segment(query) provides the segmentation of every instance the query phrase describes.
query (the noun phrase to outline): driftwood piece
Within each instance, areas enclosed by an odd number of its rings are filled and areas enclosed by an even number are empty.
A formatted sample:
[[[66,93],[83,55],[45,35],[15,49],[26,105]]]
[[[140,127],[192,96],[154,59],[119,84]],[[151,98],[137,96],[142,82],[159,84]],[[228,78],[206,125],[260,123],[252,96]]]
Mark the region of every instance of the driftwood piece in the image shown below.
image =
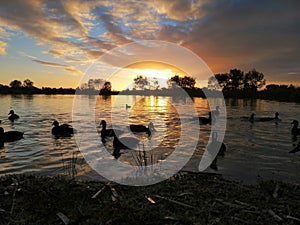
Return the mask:
[[[268,212],[271,216],[272,216],[278,221],[282,221],[282,218],[277,215],[273,210],[269,209]]]
[[[60,218],[65,225],[68,225],[70,221],[70,220],[67,216],[60,212],[59,211],[56,215]]]
[[[174,200],[161,196],[157,195],[153,195],[156,197],[170,202],[176,204],[186,207],[195,209],[196,207],[189,205],[185,203],[184,203]]]

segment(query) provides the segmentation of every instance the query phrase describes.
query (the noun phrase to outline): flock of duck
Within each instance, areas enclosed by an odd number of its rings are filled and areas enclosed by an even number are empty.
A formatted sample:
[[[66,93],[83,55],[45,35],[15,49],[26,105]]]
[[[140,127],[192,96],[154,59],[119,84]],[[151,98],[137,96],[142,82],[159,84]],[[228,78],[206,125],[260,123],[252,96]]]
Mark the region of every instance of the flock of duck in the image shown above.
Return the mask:
[[[100,133],[103,144],[105,144],[108,138],[113,137],[113,148],[120,149],[133,148],[139,144],[140,140],[136,138],[132,137],[120,137],[126,131],[114,129],[107,129],[107,124],[105,120],[100,121],[101,132]],[[69,124],[65,124],[59,125],[59,122],[55,120],[52,124],[53,126],[51,133],[57,137],[64,136],[70,136],[77,131]],[[3,147],[5,142],[11,142],[19,140],[23,138],[23,132],[17,131],[9,131],[5,132],[1,126],[0,128],[0,147]],[[150,137],[155,130],[154,126],[151,121],[147,126],[139,124],[132,124],[127,127],[131,132],[140,133],[145,133]],[[246,120],[252,122],[280,121],[279,114],[280,113],[276,112],[274,117],[266,117],[256,118],[254,112],[248,117],[241,117],[242,120]],[[219,107],[217,105],[216,110],[210,111],[208,117],[199,116],[198,118],[200,124],[212,124],[220,114]],[[298,128],[299,123],[297,120],[293,120],[291,124],[293,125],[291,132],[294,136],[300,135],[300,128]],[[19,119],[19,115],[15,114],[14,110],[10,110],[8,115],[8,120],[12,121]],[[221,142],[221,147],[218,155],[223,155],[226,150],[226,146]],[[217,144],[217,134],[213,132],[212,139],[212,145]],[[289,153],[294,153],[300,151],[300,141],[296,147]],[[126,109],[128,109],[132,106],[126,105]],[[1,125],[1,119],[0,122]]]
[[[101,133],[101,139],[104,144],[106,143],[108,137],[113,137],[113,144],[114,148],[119,148],[117,149],[126,148],[133,148],[139,144],[139,139],[131,137],[119,137],[124,131],[113,129],[107,129],[107,124],[105,120],[102,120],[100,124],[101,130],[100,135]],[[59,125],[59,122],[55,120],[52,124],[53,126],[51,133],[56,137],[67,137],[73,135],[76,131],[71,125],[65,124]],[[24,133],[19,131],[10,131],[4,132],[4,128],[0,127],[0,147],[3,147],[5,142],[13,142],[19,140],[23,138]],[[132,124],[127,127],[133,132],[138,133],[142,132],[150,136],[155,130],[154,125],[151,121],[146,128],[146,125],[136,124]],[[12,122],[20,118],[17,114],[15,114],[14,110],[10,110],[8,119]],[[126,103],[126,109],[131,108]],[[1,119],[0,122],[1,125]]]

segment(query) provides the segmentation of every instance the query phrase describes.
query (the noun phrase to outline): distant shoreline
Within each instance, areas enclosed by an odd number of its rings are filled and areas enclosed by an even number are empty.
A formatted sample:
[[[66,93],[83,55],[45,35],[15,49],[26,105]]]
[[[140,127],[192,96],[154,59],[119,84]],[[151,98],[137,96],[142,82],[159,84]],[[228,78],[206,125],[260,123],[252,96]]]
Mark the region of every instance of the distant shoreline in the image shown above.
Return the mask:
[[[220,98],[224,97],[226,99],[258,99],[279,101],[300,103],[300,88],[291,89],[271,89],[269,90],[265,89],[260,91],[246,90],[231,90],[219,91],[209,90],[205,88],[201,89],[196,87],[195,89],[185,89],[187,95],[191,97],[209,98],[213,98],[215,97]],[[73,95],[77,94],[82,95],[98,95],[102,96],[121,95],[129,95],[152,96],[182,96],[182,92],[175,89],[153,90],[130,90],[118,91],[102,92],[98,90],[81,90],[69,88],[68,89],[60,88],[46,88],[40,89],[36,88],[31,90],[22,89],[14,90],[9,89],[4,91],[0,89],[0,95]]]

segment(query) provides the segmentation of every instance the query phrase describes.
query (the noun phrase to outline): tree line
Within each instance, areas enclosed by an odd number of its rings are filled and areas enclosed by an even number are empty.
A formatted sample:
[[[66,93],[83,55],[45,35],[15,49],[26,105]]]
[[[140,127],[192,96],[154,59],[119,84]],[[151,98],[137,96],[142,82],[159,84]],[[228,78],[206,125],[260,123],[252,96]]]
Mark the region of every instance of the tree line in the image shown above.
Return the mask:
[[[75,89],[71,88],[53,88],[47,87],[37,88],[31,80],[26,79],[22,82],[18,80],[14,80],[10,82],[9,86],[0,84],[0,94],[79,94],[110,95],[114,94],[151,95],[176,95],[176,88],[183,88],[191,97],[207,97],[212,92],[214,97],[216,93],[222,92],[225,98],[257,98],[284,101],[289,101],[300,102],[300,88],[293,85],[282,85],[272,84],[266,85],[266,80],[263,73],[255,70],[255,69],[245,72],[239,69],[231,69],[228,73],[216,74],[208,79],[207,87],[201,88],[196,87],[196,79],[190,76],[181,76],[180,74],[176,74],[166,80],[167,87],[161,87],[159,80],[155,77],[148,77],[141,75],[137,75],[133,80],[133,86],[131,90],[113,91],[111,82],[103,79],[90,79],[85,83]]]

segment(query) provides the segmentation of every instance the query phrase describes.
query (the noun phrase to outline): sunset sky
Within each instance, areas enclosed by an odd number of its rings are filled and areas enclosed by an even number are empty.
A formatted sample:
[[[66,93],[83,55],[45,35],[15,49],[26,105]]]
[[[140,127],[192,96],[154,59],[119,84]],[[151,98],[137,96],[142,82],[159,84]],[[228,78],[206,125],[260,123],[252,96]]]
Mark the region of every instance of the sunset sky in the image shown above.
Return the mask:
[[[64,0],[60,1],[44,0],[10,0],[0,2],[0,84],[8,84],[14,79],[23,81],[27,78],[31,79],[37,87],[47,86],[52,87],[76,87],[84,73],[94,61],[106,52],[116,47],[132,42],[143,40],[158,40],[171,42],[189,49],[205,61],[213,73],[219,73],[228,72],[232,68],[238,68],[247,71],[254,68],[259,71],[264,73],[268,83],[300,84],[300,1],[294,0],[261,1],[255,0],[154,0],[150,1],[142,0],[136,1],[120,0]],[[142,69],[157,69],[145,64],[144,68],[139,65],[136,69],[135,73],[142,73]]]

